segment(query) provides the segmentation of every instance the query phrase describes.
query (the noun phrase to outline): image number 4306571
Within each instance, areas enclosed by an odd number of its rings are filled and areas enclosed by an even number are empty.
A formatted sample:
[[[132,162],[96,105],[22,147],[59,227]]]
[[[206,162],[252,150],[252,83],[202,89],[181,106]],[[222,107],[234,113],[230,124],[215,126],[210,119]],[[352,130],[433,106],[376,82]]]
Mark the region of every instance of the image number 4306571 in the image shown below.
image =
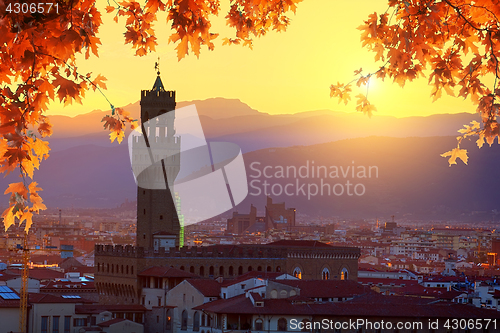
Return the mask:
[[[54,13],[59,14],[59,3],[28,3],[24,2],[24,3],[15,2],[13,3],[9,3],[6,8],[6,13],[10,13],[21,14],[19,13],[28,14],[36,14],[34,13],[45,14]]]

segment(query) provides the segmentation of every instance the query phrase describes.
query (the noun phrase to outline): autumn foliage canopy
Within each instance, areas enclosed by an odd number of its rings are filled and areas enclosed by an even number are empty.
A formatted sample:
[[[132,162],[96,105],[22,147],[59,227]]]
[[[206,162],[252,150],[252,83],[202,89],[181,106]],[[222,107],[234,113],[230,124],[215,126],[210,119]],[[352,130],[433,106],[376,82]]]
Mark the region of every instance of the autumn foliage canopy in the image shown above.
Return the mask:
[[[363,75],[361,69],[355,72],[356,79],[347,84],[331,85],[331,97],[338,97],[340,102],[349,103],[353,82],[360,86],[366,86],[370,77],[374,76],[383,80],[388,78],[403,87],[405,83],[419,77],[427,77],[433,100],[437,100],[445,93],[454,96],[471,99],[482,119],[482,124],[474,121],[459,131],[458,143],[456,148],[440,156],[449,157],[449,165],[456,164],[457,157],[467,164],[467,150],[459,148],[462,140],[477,136],[477,145],[480,149],[486,141],[490,146],[499,135],[499,126],[498,122],[500,85],[499,79],[500,37],[500,2],[496,0],[390,0],[386,11],[381,14],[373,13],[360,27],[362,45],[375,53],[375,61],[383,63],[376,72]],[[369,115],[376,109],[363,94],[359,94],[356,109]]]
[[[49,155],[50,148],[46,139],[52,132],[50,121],[44,114],[50,100],[56,100],[66,105],[81,101],[89,89],[101,91],[106,88],[105,78],[99,74],[79,72],[76,55],[87,57],[98,56],[100,42],[98,35],[102,15],[114,15],[115,21],[124,25],[124,42],[132,47],[139,57],[154,51],[157,44],[154,27],[159,12],[167,12],[166,22],[173,29],[169,41],[174,43],[179,61],[189,53],[199,56],[203,48],[212,50],[218,34],[211,29],[211,18],[220,15],[220,0],[185,0],[109,1],[104,8],[96,8],[96,0],[53,0],[50,7],[46,0],[20,1],[0,0],[0,169],[2,173],[18,172],[21,178],[19,182],[10,184],[4,193],[10,195],[10,206],[2,213],[5,229],[14,224],[16,217],[29,231],[33,214],[46,208],[39,194],[41,190],[34,178],[34,172]],[[432,88],[431,95],[436,100],[444,92],[473,100],[482,118],[482,123],[474,123],[462,130],[459,140],[476,135],[479,148],[486,142],[491,144],[498,135],[498,74],[500,5],[494,0],[404,0],[389,0],[386,13],[370,15],[360,28],[362,44],[375,53],[375,60],[383,63],[376,73],[363,74],[362,70],[354,72],[357,77],[352,83],[331,85],[331,96],[349,103],[353,83],[362,86],[368,84],[370,76],[389,78],[403,86],[406,81],[427,75]],[[284,31],[290,22],[289,14],[294,13],[299,0],[227,0],[230,6],[228,12],[224,13],[227,25],[235,29],[235,35],[222,38],[223,44],[239,44],[252,47],[252,38],[264,36],[269,30]],[[111,105],[112,113],[103,119],[104,127],[110,131],[110,139],[121,142],[127,123],[132,127],[138,126],[126,111]],[[369,115],[376,109],[364,94],[359,94],[356,109]],[[458,147],[446,154],[452,164],[458,157],[467,162],[466,152]]]
[[[50,100],[57,100],[66,105],[81,101],[89,89],[106,89],[105,78],[98,74],[79,72],[76,55],[81,54],[86,58],[98,55],[100,41],[97,35],[101,24],[101,10],[115,16],[115,21],[124,24],[124,42],[136,50],[136,55],[142,56],[154,50],[157,44],[153,25],[157,19],[157,12],[167,12],[167,24],[171,24],[172,32],[169,40],[175,44],[179,61],[190,52],[198,56],[203,45],[211,51],[214,47],[213,41],[218,35],[211,31],[210,18],[219,14],[219,0],[160,0],[108,2],[108,6],[99,10],[95,0],[54,0],[50,0],[16,1],[0,0],[0,167],[2,173],[19,172],[20,182],[10,184],[4,193],[10,195],[10,205],[2,214],[5,230],[14,224],[16,218],[25,223],[25,232],[30,229],[33,214],[46,208],[39,194],[41,190],[34,178],[34,172],[49,155],[50,148],[45,138],[52,134],[51,122],[44,114]],[[289,23],[287,14],[295,11],[296,4],[302,0],[237,0],[231,2],[229,11],[226,15],[227,24],[236,30],[235,36],[225,38],[224,43],[252,46],[252,38],[261,36],[271,29],[284,30]],[[138,125],[127,112],[111,105],[112,114],[103,118],[104,127],[110,130],[110,139],[121,142],[126,124],[130,123],[132,128]]]

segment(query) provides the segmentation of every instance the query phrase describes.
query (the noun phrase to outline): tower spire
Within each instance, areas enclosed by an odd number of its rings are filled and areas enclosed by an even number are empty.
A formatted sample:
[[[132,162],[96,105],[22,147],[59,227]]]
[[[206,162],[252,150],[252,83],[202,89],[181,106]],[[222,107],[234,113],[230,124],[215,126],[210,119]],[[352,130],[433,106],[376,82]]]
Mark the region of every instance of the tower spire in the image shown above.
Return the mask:
[[[152,91],[156,91],[160,92],[161,91],[165,91],[162,81],[160,77],[160,65],[159,63],[160,59],[158,56],[158,60],[159,61],[155,62],[155,69],[157,72],[157,77],[153,86]]]
[[[158,57],[158,61],[156,62],[155,63],[155,70],[157,71],[157,75],[160,76],[160,57]]]

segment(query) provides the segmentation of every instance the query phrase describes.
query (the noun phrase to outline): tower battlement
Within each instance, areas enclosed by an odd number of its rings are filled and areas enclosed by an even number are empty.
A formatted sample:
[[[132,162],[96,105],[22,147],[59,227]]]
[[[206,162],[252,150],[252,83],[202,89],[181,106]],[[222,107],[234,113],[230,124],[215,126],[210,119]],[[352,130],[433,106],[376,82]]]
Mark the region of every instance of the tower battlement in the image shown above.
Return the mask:
[[[128,245],[124,247],[120,245],[95,245],[95,254],[101,256],[141,258],[187,258],[191,257],[196,258],[253,258],[287,258],[308,259],[312,258],[319,259],[358,259],[360,255],[360,249],[351,247],[333,247],[320,249],[307,247],[292,247],[261,245],[252,245],[220,246],[184,247],[166,248],[160,247],[157,251],[153,248],[136,247]]]
[[[150,99],[154,100],[163,99],[167,100],[170,99],[175,99],[176,92],[175,91],[155,90],[141,90],[141,100],[145,100]]]

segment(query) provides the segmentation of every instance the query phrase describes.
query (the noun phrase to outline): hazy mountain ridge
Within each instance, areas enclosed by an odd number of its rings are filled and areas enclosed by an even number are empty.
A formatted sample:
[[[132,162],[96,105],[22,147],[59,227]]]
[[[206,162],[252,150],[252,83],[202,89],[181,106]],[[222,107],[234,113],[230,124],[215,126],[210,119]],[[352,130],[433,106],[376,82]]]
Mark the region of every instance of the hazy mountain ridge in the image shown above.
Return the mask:
[[[288,207],[295,207],[299,213],[327,216],[360,217],[389,216],[393,214],[441,219],[451,216],[458,218],[470,218],[470,211],[489,211],[489,218],[493,209],[500,210],[500,204],[494,194],[500,185],[500,179],[493,176],[500,161],[500,151],[497,146],[479,149],[469,142],[462,145],[470,151],[470,161],[468,167],[460,163],[450,168],[446,159],[438,155],[456,146],[456,139],[451,137],[405,138],[367,137],[307,146],[257,150],[244,155],[248,181],[258,180],[281,186],[298,181],[302,184],[319,183],[321,178],[276,178],[274,171],[271,178],[257,177],[256,169],[262,171],[265,166],[271,166],[273,171],[278,166],[293,166],[297,169],[307,164],[318,166],[345,168],[353,165],[378,168],[378,177],[366,178],[324,178],[332,185],[350,180],[353,185],[362,183],[367,191],[361,196],[314,195],[309,201],[303,194],[291,196],[273,196],[278,201],[286,201]],[[52,153],[50,158],[42,164],[34,179],[44,188],[43,197],[49,207],[116,207],[127,199],[135,200],[136,188],[130,167],[127,146],[123,144],[115,147],[102,147],[94,145],[87,145]],[[263,193],[259,196],[250,195],[237,208],[241,213],[248,212],[251,202],[263,211],[265,197]],[[18,181],[14,175],[1,180],[0,186],[5,188],[8,182]],[[2,200],[5,206],[8,199],[5,195]],[[255,187],[250,187],[250,192],[256,194]]]
[[[226,141],[238,144],[244,152],[273,147],[284,147],[296,145],[309,145],[351,138],[378,135],[395,137],[428,136],[441,136],[456,135],[459,128],[477,118],[477,115],[464,113],[436,115],[425,117],[416,117],[400,118],[374,115],[371,119],[360,113],[348,113],[325,110],[309,111],[293,114],[271,115],[259,112],[238,100],[233,99],[214,98],[202,101],[178,102],[178,108],[192,104],[196,105],[205,135],[209,139],[215,141]],[[54,135],[49,139],[53,152],[91,143],[105,147],[113,146],[107,137],[108,133],[102,128],[101,118],[111,112],[96,111],[72,118],[63,116],[50,116],[54,127]],[[134,118],[139,119],[140,107],[139,102],[124,107]]]
[[[279,165],[300,167],[308,161],[316,165],[346,167],[353,165],[378,166],[379,178],[356,180],[365,186],[367,192],[360,197],[344,195],[316,196],[309,200],[301,194],[290,197],[276,195],[277,200],[286,201],[288,206],[310,215],[371,217],[395,214],[414,214],[435,217],[450,215],[461,217],[466,216],[472,211],[488,211],[500,209],[500,205],[493,194],[500,184],[494,168],[500,161],[500,152],[497,146],[478,150],[472,142],[461,145],[470,148],[470,166],[459,165],[449,168],[446,160],[438,155],[455,147],[457,130],[478,116],[471,114],[446,114],[423,117],[396,118],[376,115],[370,118],[358,113],[335,112],[327,110],[309,111],[291,115],[271,115],[258,112],[238,100],[214,99],[195,101],[206,137],[211,141],[224,141],[236,143],[243,148],[249,181],[266,179],[257,177],[250,166],[253,162],[260,162],[262,167]],[[101,117],[108,112],[97,111],[71,118],[60,116],[51,116],[56,135],[50,139],[52,149],[50,158],[42,163],[39,171],[35,173],[35,180],[43,187],[43,199],[50,207],[116,207],[127,199],[135,201],[136,187],[131,170],[126,141],[121,144],[110,143],[107,132],[102,130]],[[263,210],[265,195],[255,196],[251,195],[237,208],[241,212],[247,212],[251,203]],[[138,102],[125,107],[134,117],[139,118],[140,106]],[[273,179],[273,184],[283,186],[297,179]],[[13,175],[1,180],[4,189],[9,182],[18,181]],[[333,185],[346,179],[326,179]],[[180,102],[177,107],[189,105],[194,102]],[[5,195],[2,200],[5,206],[8,199]],[[312,179],[313,183],[321,179]]]

